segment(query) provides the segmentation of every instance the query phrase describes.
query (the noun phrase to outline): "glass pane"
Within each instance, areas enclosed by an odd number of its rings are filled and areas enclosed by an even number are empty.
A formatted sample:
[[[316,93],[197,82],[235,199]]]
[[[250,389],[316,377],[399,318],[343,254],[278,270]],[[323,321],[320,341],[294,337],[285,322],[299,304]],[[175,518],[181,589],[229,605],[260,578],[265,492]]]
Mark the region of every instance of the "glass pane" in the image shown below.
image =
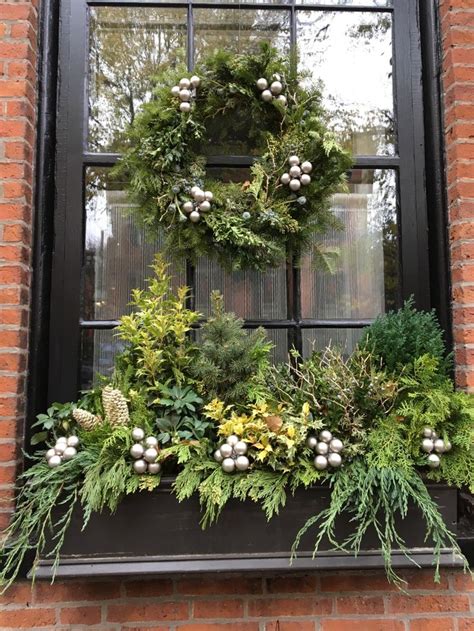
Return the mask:
[[[315,351],[319,351],[329,346],[339,349],[346,357],[352,353],[363,334],[364,329],[347,328],[335,329],[302,329],[303,343],[303,357],[308,357]]]
[[[194,21],[194,39],[195,61],[200,61],[204,57],[217,49],[223,48],[238,53],[247,53],[258,50],[259,44],[263,41],[268,41],[283,54],[288,54],[290,46],[290,12],[285,10],[241,9],[195,9],[193,13]]]
[[[227,4],[244,5],[247,3],[256,4],[263,4],[261,5],[270,4],[291,4],[292,0],[225,0]],[[206,3],[210,4],[210,3],[218,5],[223,1],[221,0],[206,0]],[[196,4],[202,3],[203,0],[190,0]]]
[[[349,184],[349,192],[336,194],[333,199],[332,210],[342,225],[340,230],[334,229],[317,239],[315,253],[306,257],[302,263],[302,313],[304,318],[325,319],[362,319],[375,318],[378,314],[398,306],[399,283],[396,176],[393,170],[353,170]],[[333,267],[324,269],[324,257],[331,262]]]
[[[98,382],[97,375],[111,376],[113,369],[115,356],[124,349],[124,343],[118,339],[115,330],[103,330],[83,329],[81,335],[81,366],[80,379],[81,389],[88,389]]]
[[[312,4],[316,5],[321,4],[327,5],[344,6],[384,7],[392,7],[392,0],[295,0],[295,4]]]
[[[313,80],[323,80],[324,102],[333,115],[333,127],[339,138],[354,154],[363,155],[378,154],[391,155],[395,154],[392,72],[392,22],[390,13],[306,11],[297,11],[297,39],[300,69],[308,72]]]
[[[129,304],[131,289],[144,287],[146,278],[150,277],[151,271],[149,267],[153,260],[154,254],[162,249],[163,238],[151,239],[147,231],[140,227],[130,214],[130,203],[121,183],[113,181],[107,168],[94,167],[86,170],[86,241],[84,259],[82,308],[83,318],[90,320],[102,320],[115,319],[130,311]],[[173,277],[173,286],[185,285],[184,268],[178,269],[176,265],[169,270]]]
[[[90,11],[89,92],[89,150],[119,152],[123,147],[123,132],[133,121],[141,103],[150,99],[153,76],[165,67],[172,66],[185,59],[187,31],[186,20],[187,8],[146,8],[92,7]]]

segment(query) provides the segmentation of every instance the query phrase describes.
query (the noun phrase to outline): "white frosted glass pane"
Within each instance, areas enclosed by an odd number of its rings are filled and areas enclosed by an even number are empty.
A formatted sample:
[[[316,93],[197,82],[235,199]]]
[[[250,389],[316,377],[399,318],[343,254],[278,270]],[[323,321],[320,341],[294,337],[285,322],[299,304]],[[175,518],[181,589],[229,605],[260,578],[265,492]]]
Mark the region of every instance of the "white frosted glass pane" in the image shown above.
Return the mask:
[[[336,194],[332,202],[332,210],[341,223],[341,230],[331,230],[314,240],[316,247],[324,255],[334,255],[334,270],[323,269],[318,256],[310,254],[303,259],[301,272],[302,284],[302,313],[304,318],[323,319],[369,319],[398,306],[399,282],[396,180],[394,171],[382,170],[353,170],[349,184],[349,192]]]
[[[124,349],[124,343],[117,336],[116,331],[112,329],[106,330],[102,330],[84,329],[81,334],[81,354],[80,385],[81,389],[89,389],[98,382],[98,375],[111,376],[114,366],[115,356]]]
[[[86,240],[84,257],[82,311],[85,320],[99,320],[116,319],[130,311],[130,297],[132,289],[145,287],[147,278],[152,276],[151,264],[155,254],[163,249],[163,237],[150,238],[148,231],[144,230],[130,213],[130,203],[120,183],[111,182],[108,176],[108,168],[90,168],[86,174]],[[185,284],[184,268],[175,265],[169,269],[173,287]]]
[[[311,11],[297,11],[297,39],[300,69],[308,72],[313,81],[321,80],[323,85],[324,102],[332,115],[331,125],[341,141],[357,155],[395,154],[393,125],[392,42],[392,22],[390,13]]]

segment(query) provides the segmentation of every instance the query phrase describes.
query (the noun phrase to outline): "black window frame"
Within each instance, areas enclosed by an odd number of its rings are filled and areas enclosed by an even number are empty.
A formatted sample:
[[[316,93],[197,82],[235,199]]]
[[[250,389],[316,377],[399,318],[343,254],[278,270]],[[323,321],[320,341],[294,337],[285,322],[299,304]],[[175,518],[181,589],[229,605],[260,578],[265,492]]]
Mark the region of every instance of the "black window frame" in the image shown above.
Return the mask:
[[[419,308],[436,308],[449,338],[449,282],[446,240],[446,205],[443,169],[436,3],[423,0],[393,0],[393,7],[357,6],[285,3],[266,5],[256,3],[156,2],[149,0],[63,0],[59,3],[45,0],[42,7],[42,46],[38,136],[35,247],[29,407],[31,417],[52,400],[75,400],[78,389],[81,328],[112,328],[116,321],[80,322],[80,299],[84,225],[83,174],[86,166],[110,166],[117,160],[117,154],[91,154],[85,150],[84,118],[88,112],[85,85],[87,74],[87,6],[187,6],[192,19],[193,8],[287,9],[292,13],[292,42],[295,38],[295,10],[390,12],[393,16],[393,48],[396,71],[394,77],[395,112],[398,123],[398,154],[394,156],[358,156],[353,168],[388,168],[397,171],[400,205],[403,210],[400,225],[401,299],[414,295]],[[291,265],[286,268],[290,310],[287,321],[246,321],[250,328],[262,324],[268,328],[290,328],[293,332],[291,340],[298,346],[301,342],[301,331],[306,328],[364,327],[369,320],[303,320],[299,309],[299,269]],[[232,163],[233,157],[216,157],[216,164]],[[187,267],[188,282],[193,282],[193,268]],[[193,54],[188,44],[188,56]]]

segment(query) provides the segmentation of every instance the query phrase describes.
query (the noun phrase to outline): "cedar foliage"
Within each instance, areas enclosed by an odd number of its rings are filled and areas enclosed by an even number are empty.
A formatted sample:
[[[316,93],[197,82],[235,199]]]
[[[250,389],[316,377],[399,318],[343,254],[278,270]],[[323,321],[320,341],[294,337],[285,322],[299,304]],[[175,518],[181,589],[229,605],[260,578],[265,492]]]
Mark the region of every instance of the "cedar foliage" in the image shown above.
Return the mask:
[[[192,368],[192,374],[201,384],[201,388],[207,399],[219,398],[227,404],[241,405],[249,400],[255,390],[257,380],[268,365],[268,356],[272,346],[266,337],[264,330],[260,328],[247,334],[243,328],[243,321],[233,314],[224,312],[223,297],[219,292],[213,292],[211,297],[212,303],[212,316],[202,328],[202,341],[199,354]]]

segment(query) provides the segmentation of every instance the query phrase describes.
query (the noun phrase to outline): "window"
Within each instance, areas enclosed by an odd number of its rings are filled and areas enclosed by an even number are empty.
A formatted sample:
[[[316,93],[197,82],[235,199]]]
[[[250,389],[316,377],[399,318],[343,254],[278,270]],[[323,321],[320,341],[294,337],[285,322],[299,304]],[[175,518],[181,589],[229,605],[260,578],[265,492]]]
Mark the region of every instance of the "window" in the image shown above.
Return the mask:
[[[191,286],[193,307],[208,315],[210,289],[222,290],[227,308],[245,318],[248,328],[264,325],[275,345],[274,360],[284,360],[293,345],[304,354],[331,342],[351,351],[365,326],[384,310],[398,306],[412,293],[421,308],[431,307],[425,181],[424,127],[421,84],[421,52],[416,3],[411,0],[293,0],[248,2],[119,0],[62,0],[60,22],[54,253],[52,271],[48,400],[72,400],[79,389],[90,385],[96,372],[108,373],[120,344],[112,333],[119,317],[126,311],[131,288],[143,285],[154,252],[160,248],[160,238],[151,241],[126,213],[128,203],[122,184],[110,178],[110,169],[119,158],[124,142],[123,132],[143,102],[151,97],[151,76],[161,68],[185,60],[190,67],[215,48],[224,46],[238,52],[252,49],[266,39],[285,54],[296,44],[301,68],[312,78],[323,80],[326,104],[333,113],[334,129],[341,141],[354,152],[354,165],[349,175],[348,191],[334,196],[333,210],[345,227],[321,237],[323,248],[341,253],[332,274],[322,269],[308,255],[297,268],[293,262],[264,274],[252,272],[224,273],[213,261],[203,260],[194,267],[184,265],[173,270],[177,283]],[[236,133],[223,141],[217,129],[207,165],[226,178],[244,179],[253,152],[236,124]]]

